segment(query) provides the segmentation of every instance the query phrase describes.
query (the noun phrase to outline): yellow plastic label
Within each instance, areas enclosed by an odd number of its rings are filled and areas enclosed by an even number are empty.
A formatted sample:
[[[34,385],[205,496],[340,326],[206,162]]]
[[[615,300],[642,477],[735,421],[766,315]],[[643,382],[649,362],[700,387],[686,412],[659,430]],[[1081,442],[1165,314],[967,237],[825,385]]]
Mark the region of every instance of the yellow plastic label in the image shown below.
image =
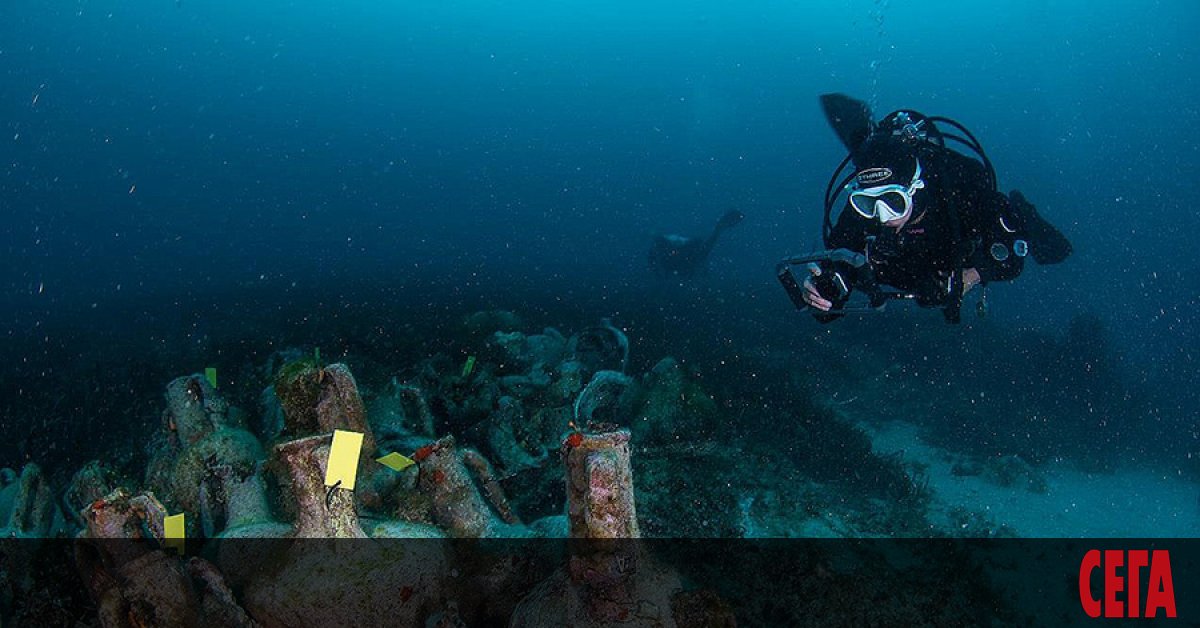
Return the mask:
[[[206,378],[210,384],[213,388],[217,388],[218,383],[217,380],[217,369],[214,367],[207,367],[205,370],[205,374]]]
[[[394,452],[386,455],[376,460],[379,463],[395,471],[399,472],[417,463],[411,459],[398,453]]]
[[[357,432],[334,430],[333,438],[325,478],[325,486],[332,487],[336,485],[341,489],[354,490],[359,458],[364,435]]]
[[[462,377],[465,378],[469,377],[472,374],[476,364],[476,357],[472,355],[467,358],[462,370]]]
[[[164,546],[170,548],[176,549],[180,554],[184,554],[185,534],[185,512],[180,514],[172,515],[165,517],[163,521],[164,531]]]

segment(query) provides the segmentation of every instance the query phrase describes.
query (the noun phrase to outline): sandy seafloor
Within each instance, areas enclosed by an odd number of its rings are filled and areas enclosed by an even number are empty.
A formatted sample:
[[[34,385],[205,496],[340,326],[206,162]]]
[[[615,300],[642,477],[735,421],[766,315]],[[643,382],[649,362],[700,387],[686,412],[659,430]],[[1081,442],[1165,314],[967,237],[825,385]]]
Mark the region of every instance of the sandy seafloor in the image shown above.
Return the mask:
[[[877,424],[859,423],[860,427],[872,437],[874,452],[881,454],[899,453],[906,463],[924,465],[933,495],[929,510],[930,523],[946,522],[946,511],[956,506],[983,513],[998,525],[1006,525],[1019,536],[1037,538],[1084,537],[1193,537],[1200,531],[1200,485],[1187,479],[1139,468],[1125,468],[1107,472],[1087,472],[1065,460],[1051,461],[1037,468],[1046,490],[1031,490],[1024,484],[1005,486],[983,476],[962,476],[952,472],[958,456],[922,441],[917,426],[900,420]]]

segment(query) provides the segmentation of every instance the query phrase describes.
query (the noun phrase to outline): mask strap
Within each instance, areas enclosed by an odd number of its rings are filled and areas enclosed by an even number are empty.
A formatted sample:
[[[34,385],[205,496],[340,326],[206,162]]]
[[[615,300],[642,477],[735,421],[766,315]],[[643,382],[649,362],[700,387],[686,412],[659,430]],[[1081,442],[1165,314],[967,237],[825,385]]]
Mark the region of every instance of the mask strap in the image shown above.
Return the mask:
[[[925,183],[921,177],[922,169],[919,158],[914,157],[916,164],[915,172],[909,186],[910,194],[911,196],[912,191],[925,188]]]

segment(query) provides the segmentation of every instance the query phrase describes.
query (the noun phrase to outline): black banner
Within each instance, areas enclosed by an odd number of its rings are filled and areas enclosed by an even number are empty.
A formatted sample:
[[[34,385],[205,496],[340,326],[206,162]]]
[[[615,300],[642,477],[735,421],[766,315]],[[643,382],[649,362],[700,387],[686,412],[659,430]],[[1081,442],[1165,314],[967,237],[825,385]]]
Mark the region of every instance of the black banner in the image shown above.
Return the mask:
[[[638,626],[1097,625],[1121,616],[1145,625],[1194,625],[1200,621],[1200,541],[1171,539],[1037,540],[1002,539],[719,540],[371,539],[227,539],[185,544],[183,553],[145,541],[6,539],[0,542],[0,620],[3,626],[86,625],[121,626]]]

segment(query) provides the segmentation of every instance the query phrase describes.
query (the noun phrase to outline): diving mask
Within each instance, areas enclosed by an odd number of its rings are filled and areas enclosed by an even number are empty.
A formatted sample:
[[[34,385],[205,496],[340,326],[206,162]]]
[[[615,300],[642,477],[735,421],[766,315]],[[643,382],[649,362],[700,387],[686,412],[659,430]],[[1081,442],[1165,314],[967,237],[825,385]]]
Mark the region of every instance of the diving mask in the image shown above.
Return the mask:
[[[922,189],[926,186],[921,178],[921,166],[918,158],[913,178],[908,185],[893,184],[855,189],[850,195],[849,200],[855,211],[866,218],[878,218],[882,224],[908,216],[913,208],[913,195],[916,190]]]

